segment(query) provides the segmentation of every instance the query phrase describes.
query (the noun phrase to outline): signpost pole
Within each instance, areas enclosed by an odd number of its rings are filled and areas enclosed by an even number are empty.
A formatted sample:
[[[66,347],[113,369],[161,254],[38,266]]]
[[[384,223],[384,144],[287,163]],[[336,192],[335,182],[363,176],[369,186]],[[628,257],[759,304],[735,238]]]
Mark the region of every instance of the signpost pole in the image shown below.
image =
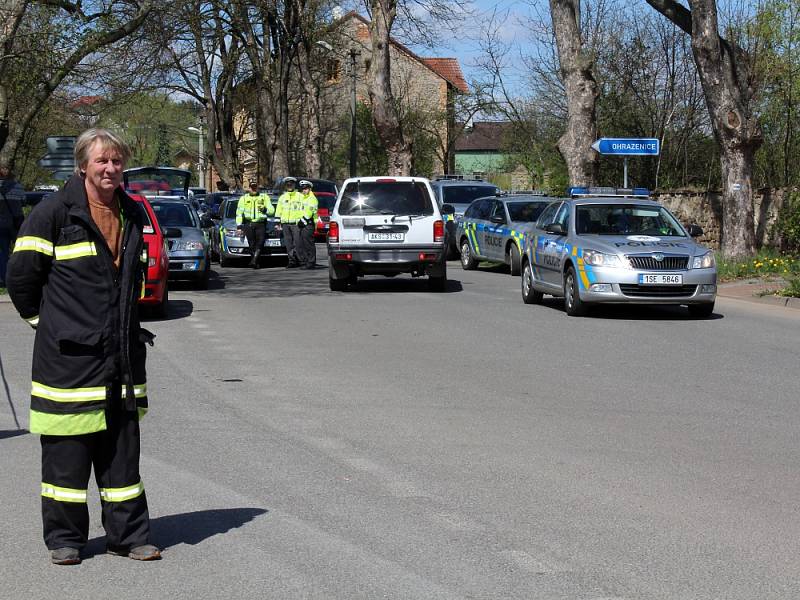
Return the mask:
[[[623,188],[627,189],[628,187],[628,159],[626,155],[624,158],[624,181]]]

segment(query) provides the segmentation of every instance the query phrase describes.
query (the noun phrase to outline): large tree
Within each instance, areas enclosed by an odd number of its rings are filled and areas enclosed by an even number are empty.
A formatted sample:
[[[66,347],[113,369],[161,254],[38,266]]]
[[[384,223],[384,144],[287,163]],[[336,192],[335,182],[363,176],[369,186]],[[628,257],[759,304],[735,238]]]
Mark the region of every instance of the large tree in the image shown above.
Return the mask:
[[[581,30],[580,7],[580,0],[550,0],[551,15],[558,53],[561,78],[564,86],[567,103],[567,117],[566,130],[558,142],[558,148],[565,160],[571,185],[590,185],[596,182],[598,163],[598,156],[590,147],[597,138],[596,103],[599,91],[593,72],[594,64],[593,54],[584,50]]]
[[[719,33],[717,5],[715,0],[689,0],[690,10],[674,0],[645,0],[655,9],[691,36],[693,54],[701,80],[715,139],[719,147],[723,189],[723,213],[721,251],[725,256],[740,256],[753,254],[756,249],[752,181],[755,153],[763,141],[762,131],[754,110],[755,81],[751,56],[733,41],[723,38]]]
[[[392,90],[390,50],[391,31],[397,15],[397,0],[370,0],[371,18],[370,26],[371,48],[371,56],[368,75],[370,81],[369,96],[376,130],[387,151],[388,159],[388,173],[392,175],[410,175],[412,167],[412,144],[404,130],[397,104]]]

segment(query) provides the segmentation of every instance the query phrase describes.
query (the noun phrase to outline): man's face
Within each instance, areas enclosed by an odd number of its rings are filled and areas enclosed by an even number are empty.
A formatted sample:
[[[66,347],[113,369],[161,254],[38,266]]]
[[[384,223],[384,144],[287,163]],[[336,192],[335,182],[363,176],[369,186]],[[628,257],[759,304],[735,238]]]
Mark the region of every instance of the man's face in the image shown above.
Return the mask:
[[[307,187],[301,187],[300,190],[302,194],[307,195],[311,190],[311,188]]]
[[[257,186],[251,186],[250,189],[250,194],[253,195],[257,195]]]
[[[290,192],[295,190],[295,184],[293,181],[289,181],[287,182],[286,183],[286,190]]]
[[[85,168],[86,185],[92,187],[105,194],[112,194],[121,184],[124,165],[119,153],[110,148],[104,148],[101,142],[96,140],[90,148],[88,161]]]

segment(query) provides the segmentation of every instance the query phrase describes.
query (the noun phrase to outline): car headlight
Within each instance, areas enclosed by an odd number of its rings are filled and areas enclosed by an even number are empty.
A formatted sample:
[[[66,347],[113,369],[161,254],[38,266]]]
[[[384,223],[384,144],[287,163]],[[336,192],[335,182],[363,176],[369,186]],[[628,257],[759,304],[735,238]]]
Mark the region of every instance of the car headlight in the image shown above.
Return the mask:
[[[693,258],[692,269],[710,268],[715,268],[715,257],[713,252],[710,251],[705,254],[701,256],[697,256]]]
[[[223,234],[227,237],[233,238],[237,238],[239,237],[236,233],[237,229],[223,229]]]
[[[624,266],[618,255],[610,254],[592,250],[584,250],[583,255],[584,263],[592,266],[605,267],[619,267]]]
[[[204,246],[202,242],[198,241],[184,241],[179,244],[179,249],[184,250],[203,250]]]

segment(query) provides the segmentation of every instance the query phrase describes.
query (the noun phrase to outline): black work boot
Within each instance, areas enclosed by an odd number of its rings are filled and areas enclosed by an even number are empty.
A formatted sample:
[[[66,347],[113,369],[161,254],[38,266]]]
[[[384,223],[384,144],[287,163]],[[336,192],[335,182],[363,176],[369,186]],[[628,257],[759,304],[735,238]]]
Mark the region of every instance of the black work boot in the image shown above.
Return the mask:
[[[58,565],[76,565],[81,563],[81,560],[78,549],[69,547],[61,547],[63,548],[58,548],[51,551],[51,563]]]
[[[250,264],[251,267],[255,269],[259,269],[260,267],[260,258],[261,250],[256,250]]]

